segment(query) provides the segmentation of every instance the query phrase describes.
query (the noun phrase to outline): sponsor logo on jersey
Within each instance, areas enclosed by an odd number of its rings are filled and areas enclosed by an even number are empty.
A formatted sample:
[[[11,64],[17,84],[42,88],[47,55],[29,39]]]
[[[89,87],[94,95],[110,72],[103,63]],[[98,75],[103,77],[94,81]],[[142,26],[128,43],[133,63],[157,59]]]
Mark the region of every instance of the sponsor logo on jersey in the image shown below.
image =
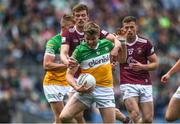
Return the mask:
[[[142,54],[142,49],[141,48],[137,48],[137,54]]]
[[[66,37],[62,37],[62,42],[63,44],[66,40]]]
[[[105,56],[100,57],[102,58],[92,59],[93,60],[88,63],[89,67],[92,67],[99,64],[106,63],[108,60],[109,62],[110,57],[109,59],[109,55],[105,55]]]

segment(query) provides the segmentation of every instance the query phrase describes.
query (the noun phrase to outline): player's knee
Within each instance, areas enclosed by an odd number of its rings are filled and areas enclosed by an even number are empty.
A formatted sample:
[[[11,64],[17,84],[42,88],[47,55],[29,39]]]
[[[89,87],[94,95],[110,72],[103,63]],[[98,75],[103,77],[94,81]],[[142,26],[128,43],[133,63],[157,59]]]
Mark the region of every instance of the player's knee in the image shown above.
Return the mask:
[[[83,112],[81,112],[75,116],[76,121],[79,123],[84,123],[85,122],[83,114]]]
[[[61,122],[66,123],[64,122],[69,122],[72,118],[72,117],[65,114],[61,113],[59,117],[61,121]]]
[[[138,121],[141,117],[141,115],[139,111],[131,111],[130,114],[131,119],[135,122],[139,122]]]
[[[172,122],[176,120],[176,118],[171,116],[168,114],[166,114],[165,117],[166,121],[171,122]]]
[[[153,119],[153,116],[151,115],[147,116],[146,115],[143,119],[143,122],[146,123],[152,123]]]

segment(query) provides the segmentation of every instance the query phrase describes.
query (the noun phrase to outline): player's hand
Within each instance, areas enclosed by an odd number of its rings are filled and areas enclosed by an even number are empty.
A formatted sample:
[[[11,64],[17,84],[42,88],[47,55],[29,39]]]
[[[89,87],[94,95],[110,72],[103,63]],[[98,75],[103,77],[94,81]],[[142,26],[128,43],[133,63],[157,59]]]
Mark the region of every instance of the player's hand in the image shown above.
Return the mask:
[[[77,85],[75,89],[77,92],[84,93],[88,93],[92,92],[93,88],[89,87],[86,87],[87,82],[84,82],[82,85],[78,86]]]
[[[170,75],[168,73],[164,75],[161,77],[161,82],[166,83],[167,83],[168,79],[169,81]]]
[[[78,63],[77,62],[74,58],[70,57],[69,56],[68,63],[68,68],[73,68],[78,66]]]
[[[126,39],[127,35],[127,30],[126,29],[122,27],[123,28],[119,28],[117,29],[115,34],[117,35],[115,35],[119,40],[119,38],[123,38]]]
[[[130,63],[129,66],[132,70],[136,71],[145,70],[145,68],[144,64],[142,64],[136,60],[134,60],[133,63]]]

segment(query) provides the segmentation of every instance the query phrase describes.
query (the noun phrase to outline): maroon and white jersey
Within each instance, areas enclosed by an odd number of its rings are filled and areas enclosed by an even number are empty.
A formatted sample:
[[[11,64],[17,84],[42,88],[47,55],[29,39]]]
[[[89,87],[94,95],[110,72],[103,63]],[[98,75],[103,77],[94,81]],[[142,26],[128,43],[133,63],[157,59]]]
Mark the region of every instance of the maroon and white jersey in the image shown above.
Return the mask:
[[[149,72],[145,70],[138,71],[134,71],[130,68],[129,64],[134,62],[134,60],[136,60],[141,63],[143,64],[147,64],[148,62],[148,57],[154,54],[154,48],[150,42],[150,41],[137,35],[136,38],[136,40],[132,43],[127,43],[127,58],[126,63],[120,64],[120,72],[121,84],[136,84],[147,85],[151,85],[151,82]]]
[[[71,28],[70,28],[66,31],[62,33],[62,44],[69,44],[69,56],[73,55],[72,54],[72,53],[76,47],[77,46],[84,40],[84,33],[80,32],[77,31],[76,26],[75,26]],[[109,33],[104,30],[101,30],[100,35],[100,39],[102,39],[106,38],[106,37]]]

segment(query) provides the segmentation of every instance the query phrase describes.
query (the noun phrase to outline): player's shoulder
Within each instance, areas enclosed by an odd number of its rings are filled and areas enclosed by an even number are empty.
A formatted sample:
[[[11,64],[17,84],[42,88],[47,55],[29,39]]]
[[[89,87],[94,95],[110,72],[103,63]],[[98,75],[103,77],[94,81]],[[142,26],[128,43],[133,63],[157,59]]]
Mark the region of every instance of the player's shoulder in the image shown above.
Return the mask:
[[[141,43],[148,44],[152,42],[146,37],[141,35],[137,35],[137,41]]]
[[[59,45],[59,41],[60,43],[62,36],[61,38],[60,34],[58,34],[54,36],[48,40],[47,44],[54,44],[54,45],[58,43]]]
[[[103,38],[105,39],[100,39],[99,42],[100,44],[113,45],[113,44],[110,40]]]
[[[71,27],[69,28],[63,32],[62,31],[62,36],[65,35],[69,35],[76,32],[75,27]]]

